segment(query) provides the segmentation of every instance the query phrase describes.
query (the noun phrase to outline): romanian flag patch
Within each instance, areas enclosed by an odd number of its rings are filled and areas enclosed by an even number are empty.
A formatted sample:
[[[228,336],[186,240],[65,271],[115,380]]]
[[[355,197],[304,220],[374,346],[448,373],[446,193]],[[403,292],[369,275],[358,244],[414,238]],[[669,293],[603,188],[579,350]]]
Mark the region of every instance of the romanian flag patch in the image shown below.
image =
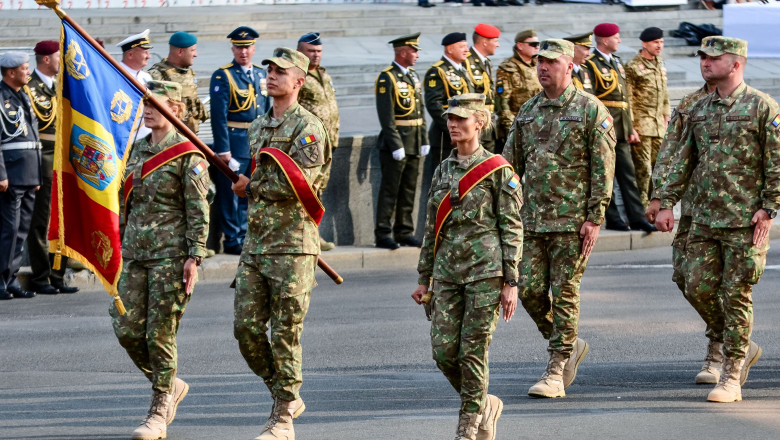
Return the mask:
[[[772,122],[772,125],[776,128],[780,126],[780,114],[778,114],[774,119]]]
[[[193,168],[192,171],[196,176],[198,176],[202,174],[206,171],[207,167],[206,162],[202,161],[199,164]]]
[[[317,142],[317,140],[314,135],[310,135],[300,139],[300,142],[302,146],[303,146]]]
[[[520,183],[519,175],[515,174],[514,174],[507,184],[510,188],[515,189],[517,188]]]
[[[611,116],[607,116],[607,118],[601,123],[601,127],[606,130],[607,129],[612,125],[612,122],[613,120]]]

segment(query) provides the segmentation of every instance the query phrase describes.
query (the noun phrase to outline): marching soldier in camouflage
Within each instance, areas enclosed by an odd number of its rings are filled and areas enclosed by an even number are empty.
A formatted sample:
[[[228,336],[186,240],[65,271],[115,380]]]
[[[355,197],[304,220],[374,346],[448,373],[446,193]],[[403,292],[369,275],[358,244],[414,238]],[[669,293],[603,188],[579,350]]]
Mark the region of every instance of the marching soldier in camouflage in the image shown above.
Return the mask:
[[[582,65],[590,55],[590,51],[593,47],[592,40],[592,36],[593,32],[592,32],[565,37],[564,39],[574,44],[574,56],[572,76],[572,82],[576,88],[592,94],[593,89],[590,77],[586,68]]]
[[[487,109],[493,114],[495,107],[495,85],[493,77],[493,63],[488,57],[494,55],[499,46],[500,29],[487,24],[481,23],[475,27],[472,37],[473,45],[464,63],[468,75],[474,86],[474,92],[484,94],[486,98],[485,103]],[[484,148],[490,152],[496,152],[496,137],[495,124],[491,124],[483,129],[481,143]]]
[[[665,64],[660,55],[664,47],[663,31],[656,27],[649,27],[641,33],[642,48],[639,54],[626,65],[626,83],[631,101],[633,127],[640,136],[640,142],[633,144],[631,149],[637,185],[641,202],[647,207],[651,190],[651,174],[671,114],[667,84],[667,76]]]
[[[538,72],[543,91],[524,104],[518,115],[505,147],[504,156],[514,167],[525,183],[522,215],[525,231],[521,270],[520,300],[544,337],[549,340],[550,359],[543,377],[527,392],[534,397],[563,397],[568,386],[574,381],[578,366],[589,350],[588,344],[577,337],[580,304],[579,289],[589,255],[597,239],[611,195],[614,172],[614,147],[616,142],[610,112],[592,95],[577,89],[572,83],[574,44],[566,40],[550,39],[542,43],[538,58]]]
[[[714,316],[712,322],[723,322],[723,361],[718,383],[708,396],[708,401],[731,402],[742,400],[741,386],[747,378],[748,370],[761,357],[761,348],[750,340],[753,320],[752,286],[758,282],[764,270],[769,243],[768,234],[780,205],[780,108],[773,98],[744,84],[744,69],[747,58],[747,42],[740,39],[716,36],[709,39],[699,51],[704,79],[716,85],[716,91],[699,100],[692,108],[683,131],[685,135],[669,164],[662,186],[656,195],[660,201],[660,209],[656,221],[660,231],[670,231],[674,224],[672,208],[682,196],[689,185],[694,185],[691,226],[686,245],[686,296],[707,307]]]
[[[415,228],[412,216],[417,188],[420,158],[428,154],[430,148],[426,126],[421,84],[413,67],[418,58],[420,32],[396,38],[388,43],[393,45],[395,55],[393,64],[382,71],[377,78],[375,86],[376,106],[381,129],[377,142],[382,175],[378,197],[375,231],[375,247],[394,250],[402,245],[420,247],[420,241],[414,237]]]
[[[499,304],[503,310],[503,318],[508,322],[516,310],[518,265],[522,250],[521,191],[519,179],[506,161],[482,148],[479,143],[481,129],[491,121],[491,115],[484,105],[485,95],[469,93],[450,99],[446,113],[450,134],[457,147],[436,169],[428,202],[425,234],[418,265],[418,287],[411,296],[419,305],[432,283],[433,287],[431,337],[434,361],[462,398],[456,440],[493,440],[496,436],[496,423],[504,405],[499,398],[488,394],[488,350],[499,316]],[[474,173],[489,160],[495,164],[488,175],[467,193],[460,193],[461,179],[475,179]],[[441,203],[452,202],[452,210],[438,231],[437,212]]]
[[[295,439],[292,420],[306,409],[299,393],[302,382],[302,357],[301,336],[312,289],[316,286],[315,271],[320,250],[318,225],[311,217],[284,173],[296,170],[284,168],[272,159],[260,154],[261,149],[270,148],[278,150],[292,158],[294,166],[306,181],[313,195],[318,194],[330,171],[331,148],[326,129],[318,118],[298,104],[298,94],[304,83],[310,60],[303,54],[289,48],[278,48],[261,64],[268,65],[268,93],[274,100],[271,110],[253,122],[249,129],[250,150],[256,167],[249,178],[241,174],[232,187],[237,196],[249,198],[249,226],[238,268],[234,309],[234,335],[244,358],[252,371],[262,378],[274,398],[270,416],[258,440]],[[270,340],[266,337],[270,325]]]
[[[181,31],[173,34],[169,40],[169,52],[168,57],[153,65],[148,71],[155,80],[178,82],[182,87],[182,100],[186,107],[186,114],[181,120],[193,133],[197,134],[201,123],[209,119],[208,111],[201,101],[197,94],[197,76],[191,67],[194,63],[194,59],[197,55],[197,39],[194,35]]]
[[[497,143],[502,146],[505,144],[509,131],[518,111],[523,104],[542,90],[536,71],[536,55],[539,50],[539,40],[534,29],[528,29],[516,34],[512,57],[505,60],[499,65],[496,75],[496,111],[498,115],[497,136]]]
[[[132,191],[125,207],[126,223],[122,244],[123,267],[118,286],[119,294],[127,309],[126,315],[120,315],[113,303],[110,309],[115,335],[134,363],[152,383],[153,395],[148,416],[133,433],[132,439],[152,440],[166,437],[167,425],[172,422],[178,405],[188,392],[189,386],[177,376],[177,352],[176,339],[178,327],[197,280],[197,267],[206,255],[209,208],[207,197],[210,181],[207,170],[208,166],[202,154],[197,149],[162,163],[153,171],[142,178],[144,163],[152,160],[158,154],[187,140],[151,104],[144,108],[144,123],[152,130],[150,135],[136,142],[127,161],[126,172],[132,180]],[[146,85],[152,96],[179,117],[186,111],[181,96],[181,87],[177,82],[151,81]]]

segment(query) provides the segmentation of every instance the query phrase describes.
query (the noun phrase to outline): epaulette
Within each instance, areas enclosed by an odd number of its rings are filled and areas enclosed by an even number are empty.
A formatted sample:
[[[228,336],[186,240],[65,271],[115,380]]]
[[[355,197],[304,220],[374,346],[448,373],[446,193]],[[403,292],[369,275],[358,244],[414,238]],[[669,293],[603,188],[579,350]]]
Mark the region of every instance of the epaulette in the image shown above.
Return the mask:
[[[440,66],[445,62],[442,60],[440,60],[436,62],[431,66],[435,67],[439,67]]]
[[[498,68],[508,72],[517,72],[518,68],[516,64],[509,59],[501,63]]]
[[[589,60],[593,58],[593,57],[597,54],[593,53],[587,57],[586,60]]]
[[[395,65],[391,65],[381,71],[384,72],[388,72],[392,70],[394,66]]]
[[[259,65],[253,63],[253,66],[257,68],[262,69],[263,67]]]
[[[223,66],[219,67],[219,69],[228,69],[232,67],[233,65],[232,61],[231,63],[229,63]]]

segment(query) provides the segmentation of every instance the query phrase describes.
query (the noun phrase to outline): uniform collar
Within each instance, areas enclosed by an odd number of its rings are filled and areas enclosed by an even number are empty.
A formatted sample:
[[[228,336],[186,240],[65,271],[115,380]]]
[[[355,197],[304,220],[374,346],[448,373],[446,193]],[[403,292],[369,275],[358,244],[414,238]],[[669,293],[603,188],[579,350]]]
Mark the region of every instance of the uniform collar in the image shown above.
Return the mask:
[[[393,64],[398,67],[404,75],[408,74],[409,70],[408,68],[405,68],[399,64],[395,61],[393,61]]]
[[[730,107],[739,97],[745,93],[747,85],[743,81],[729,96],[721,99],[717,93],[717,88],[715,92],[715,98],[713,102],[717,104],[726,105],[724,106]]]
[[[443,59],[450,63],[456,71],[461,71],[463,70],[463,66],[461,63],[457,63],[449,58],[445,55],[443,55]]]
[[[450,155],[446,160],[453,162],[453,165],[464,169],[469,169],[478,159],[482,158],[486,154],[490,154],[481,145],[467,160],[462,163],[458,160],[458,155],[457,148],[453,148]]]
[[[173,138],[178,132],[172,127],[171,129],[163,138],[159,143],[155,144],[151,143],[151,132],[145,139],[147,143],[146,150],[155,153],[162,151],[172,144]]]
[[[594,48],[595,52],[598,52],[607,62],[611,62],[612,60],[612,54],[609,54],[609,55],[602,52],[597,48]]]
[[[54,77],[51,77],[46,75],[41,72],[36,68],[34,71],[40,79],[49,89],[53,89],[54,81]]]
[[[262,121],[262,127],[278,128],[278,127],[289,118],[290,115],[297,111],[300,106],[298,102],[294,102],[285,112],[280,118],[273,118],[273,107],[269,110],[266,116],[266,120]]]
[[[545,106],[562,107],[566,101],[570,98],[573,93],[575,93],[575,87],[572,82],[569,85],[559,97],[555,99],[549,99],[545,97],[544,92],[541,93],[543,97],[538,105]]]
[[[485,61],[486,63],[487,57],[481,54],[476,48],[472,47],[471,49],[471,53],[475,55],[484,65]]]
[[[573,66],[573,70],[575,73],[579,73],[580,69],[580,66],[575,64]]]
[[[175,69],[180,73],[185,73],[189,72],[190,68],[181,68],[172,64],[173,63],[169,62],[167,58],[162,58],[164,59],[160,62],[165,65]]]

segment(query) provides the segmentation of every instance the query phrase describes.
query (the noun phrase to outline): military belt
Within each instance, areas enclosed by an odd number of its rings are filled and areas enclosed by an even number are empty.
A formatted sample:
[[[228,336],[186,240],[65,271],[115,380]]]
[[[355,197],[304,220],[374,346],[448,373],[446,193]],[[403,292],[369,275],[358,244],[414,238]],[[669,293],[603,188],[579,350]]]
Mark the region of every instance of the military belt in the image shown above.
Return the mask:
[[[628,108],[628,103],[624,101],[614,101],[602,100],[601,102],[607,107],[626,109]]]
[[[28,141],[24,142],[13,142],[0,145],[0,150],[4,151],[13,150],[39,149],[41,148],[40,143],[33,141]]]
[[[249,122],[227,121],[227,126],[231,128],[248,129],[252,123],[250,122]]]
[[[410,126],[414,127],[423,125],[424,121],[423,117],[416,119],[408,120],[396,119],[394,123],[398,126]]]
[[[56,134],[44,133],[40,133],[39,136],[40,140],[44,141],[48,141],[55,142],[56,140]]]

